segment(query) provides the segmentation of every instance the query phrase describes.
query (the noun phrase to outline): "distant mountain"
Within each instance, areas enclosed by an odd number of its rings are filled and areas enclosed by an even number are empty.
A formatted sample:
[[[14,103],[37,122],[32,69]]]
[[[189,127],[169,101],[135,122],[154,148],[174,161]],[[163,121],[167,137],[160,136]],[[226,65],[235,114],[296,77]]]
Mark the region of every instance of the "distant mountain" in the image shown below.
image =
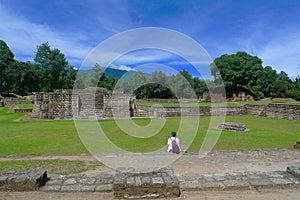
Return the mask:
[[[106,68],[105,70],[105,74],[106,76],[110,76],[110,75],[116,78],[121,79],[122,82],[126,82],[132,77],[133,77],[136,72],[137,71],[129,71],[117,69],[111,68]]]
[[[131,78],[138,72],[136,71],[129,71],[123,70],[112,68],[101,68],[105,70],[104,72],[106,77],[111,76],[112,76],[119,79],[122,82],[126,82]],[[91,69],[87,70],[80,71],[79,69],[79,73],[86,73],[88,77],[89,76],[90,76],[92,72],[91,73]],[[143,73],[148,77],[152,76],[151,75],[147,73]]]

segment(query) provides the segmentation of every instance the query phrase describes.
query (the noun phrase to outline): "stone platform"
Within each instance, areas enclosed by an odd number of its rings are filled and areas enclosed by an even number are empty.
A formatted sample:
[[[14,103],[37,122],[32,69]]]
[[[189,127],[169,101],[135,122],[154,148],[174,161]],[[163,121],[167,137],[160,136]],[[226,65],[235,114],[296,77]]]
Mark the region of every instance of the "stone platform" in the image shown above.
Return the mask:
[[[182,191],[221,191],[244,190],[251,190],[275,188],[282,189],[300,188],[300,164],[287,167],[287,171],[254,172],[244,173],[240,172],[219,174],[198,174],[176,175],[172,169],[163,169],[160,171],[145,173],[139,173],[132,169],[119,169],[113,173],[109,174],[102,174],[96,177],[89,177],[81,175],[71,175],[67,176],[55,175],[50,175],[50,180],[39,190],[46,192],[113,192],[116,198],[130,199],[155,198],[179,197]]]
[[[117,198],[131,199],[138,198],[176,198],[185,192],[190,192],[199,191],[203,192],[216,191],[259,191],[259,189],[296,189],[300,188],[300,151],[293,149],[259,149],[257,150],[231,151],[213,151],[204,158],[199,158],[198,154],[189,153],[185,154],[178,160],[167,168],[144,172],[140,172],[130,168],[119,168],[116,170],[106,170],[80,174],[68,175],[58,175],[52,174],[48,175],[49,179],[44,186],[39,185],[31,190],[47,194],[54,193],[61,194],[78,192],[88,194],[109,194],[113,195]],[[8,180],[18,182],[23,182],[22,186],[27,184],[27,179],[20,173],[18,176],[16,171],[15,173],[9,173],[15,178],[9,178],[4,173],[0,173],[0,192],[6,191],[3,183],[9,183]],[[68,159],[85,160],[93,159],[88,156],[69,156]],[[52,157],[55,159],[68,157],[62,155],[61,157]],[[162,159],[167,156],[162,153]],[[17,159],[8,157],[3,159]],[[10,191],[18,191],[11,188]],[[21,159],[27,159],[30,157],[25,157]],[[50,159],[47,156],[43,159]],[[120,159],[119,155],[115,156]]]

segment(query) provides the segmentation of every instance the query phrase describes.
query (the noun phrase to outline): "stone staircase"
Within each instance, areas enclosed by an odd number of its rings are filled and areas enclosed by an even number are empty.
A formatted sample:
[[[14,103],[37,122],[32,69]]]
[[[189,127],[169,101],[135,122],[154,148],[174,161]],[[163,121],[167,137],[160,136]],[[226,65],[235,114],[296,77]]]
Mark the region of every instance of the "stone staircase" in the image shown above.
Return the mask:
[[[148,118],[149,117],[149,113],[146,111],[141,109],[137,109],[135,112],[135,113],[134,117],[141,118]]]

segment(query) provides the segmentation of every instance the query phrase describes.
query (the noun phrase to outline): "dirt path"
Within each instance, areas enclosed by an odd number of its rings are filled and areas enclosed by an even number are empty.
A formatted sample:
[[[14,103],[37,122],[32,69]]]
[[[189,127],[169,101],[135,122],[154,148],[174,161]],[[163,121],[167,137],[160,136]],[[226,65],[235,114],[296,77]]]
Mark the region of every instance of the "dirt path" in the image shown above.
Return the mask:
[[[300,193],[299,189],[282,190],[274,189],[268,189],[270,190],[250,191],[216,191],[194,192],[183,192],[180,198],[167,198],[170,200],[178,200],[182,199],[187,200],[299,200]],[[72,193],[43,192],[0,192],[0,199],[7,200],[38,200],[42,199],[57,200],[87,200],[91,199],[108,200],[115,200],[115,199],[112,193],[82,193],[78,192]]]
[[[257,150],[229,151],[212,151],[205,158],[200,158],[198,154],[185,154],[170,165],[170,167],[174,169],[175,173],[179,175],[186,174],[211,174],[237,172],[247,172],[258,171],[262,172],[269,171],[285,171],[287,166],[300,162],[300,151],[293,149],[261,149]],[[124,163],[124,167],[143,166],[143,161],[151,160],[154,157],[162,162],[167,161],[170,159],[174,159],[173,155],[167,154],[142,154],[126,155],[109,156],[102,156],[101,159],[107,159],[104,161],[118,165]],[[14,156],[0,157],[0,161],[9,160],[34,160],[57,159],[92,161],[96,160],[96,158],[90,155],[43,155],[41,156],[27,155],[25,156]],[[99,173],[113,170],[112,168],[105,166],[101,166],[94,170],[84,172],[87,176],[92,176]],[[152,166],[145,166],[148,167]]]

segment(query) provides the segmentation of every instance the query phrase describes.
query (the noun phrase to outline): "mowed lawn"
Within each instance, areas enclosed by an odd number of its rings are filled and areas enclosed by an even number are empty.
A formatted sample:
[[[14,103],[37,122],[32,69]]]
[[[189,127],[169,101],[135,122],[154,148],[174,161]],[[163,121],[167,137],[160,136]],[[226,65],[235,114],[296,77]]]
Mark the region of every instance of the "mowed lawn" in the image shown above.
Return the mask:
[[[15,122],[15,120],[27,114],[21,113],[8,114],[8,108],[0,108],[0,155],[25,154],[77,154],[88,153],[81,141],[77,133],[73,120],[45,120],[25,122]],[[292,148],[296,141],[300,139],[300,121],[274,119],[261,117],[249,116],[235,116],[233,117],[226,117],[226,121],[243,123],[251,130],[244,132],[222,131],[219,140],[213,149],[217,150],[250,149],[257,148]],[[158,134],[148,138],[139,138],[128,135],[118,128],[114,120],[103,120],[99,122],[106,135],[115,145],[132,152],[152,152],[165,146],[171,131],[177,131],[181,118],[167,118],[165,125]],[[211,117],[201,117],[199,118],[187,118],[187,122],[191,121],[199,120],[199,126],[197,134],[188,150],[190,152],[198,152],[208,129],[209,124]],[[141,126],[147,126],[150,121],[149,119],[134,119],[135,123]],[[179,138],[184,137],[184,134],[189,134],[188,129],[183,133],[178,132]],[[216,127],[212,127],[211,130],[216,130]]]

